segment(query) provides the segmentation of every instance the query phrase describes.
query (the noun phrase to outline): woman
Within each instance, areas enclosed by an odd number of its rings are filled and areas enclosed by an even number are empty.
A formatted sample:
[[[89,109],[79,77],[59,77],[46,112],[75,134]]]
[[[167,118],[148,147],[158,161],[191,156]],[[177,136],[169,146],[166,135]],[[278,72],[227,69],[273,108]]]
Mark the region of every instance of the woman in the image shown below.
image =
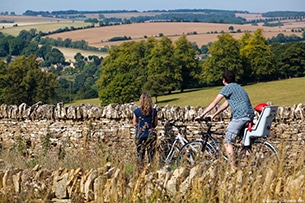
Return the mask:
[[[138,160],[137,160],[139,165],[143,166],[144,159],[145,155],[145,151],[147,151],[148,157],[148,161],[149,163],[153,161],[153,158],[155,149],[155,145],[157,136],[154,132],[154,128],[157,126],[158,122],[157,111],[153,107],[152,97],[151,97],[150,93],[146,92],[145,92],[140,96],[139,103],[139,107],[134,110],[133,119],[133,123],[136,128],[136,144]]]

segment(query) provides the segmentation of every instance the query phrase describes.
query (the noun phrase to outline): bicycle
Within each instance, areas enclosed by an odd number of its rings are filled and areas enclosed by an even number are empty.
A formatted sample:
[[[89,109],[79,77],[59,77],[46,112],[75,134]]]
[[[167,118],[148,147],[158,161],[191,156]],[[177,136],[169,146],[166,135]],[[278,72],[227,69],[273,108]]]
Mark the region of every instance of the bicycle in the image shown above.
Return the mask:
[[[202,120],[203,122],[199,122],[201,131],[197,134],[202,137],[189,142],[182,147],[179,153],[178,161],[179,165],[193,165],[199,162],[203,163],[206,166],[210,165],[210,163],[217,159],[221,156],[224,160],[227,160],[227,158],[222,152],[220,149],[221,147],[218,140],[212,135],[222,135],[226,134],[224,132],[212,131],[212,125],[210,122],[210,117],[207,117]],[[204,128],[203,123],[204,123],[207,128],[207,130],[203,130]]]
[[[246,124],[237,137],[236,141],[233,145],[235,148],[236,162],[238,167],[259,167],[264,166],[266,162],[277,163],[279,159],[277,151],[273,145],[265,140],[270,134],[270,130],[272,122],[277,112],[277,106],[264,106],[264,107],[253,129],[252,122]],[[179,160],[180,164],[185,164],[192,165],[198,162],[202,162],[205,166],[209,166],[211,162],[212,162],[220,157],[219,154],[226,160],[227,160],[226,156],[222,152],[219,145],[215,140],[216,140],[211,134],[225,134],[220,132],[212,132],[211,129],[212,125],[209,117],[202,119],[208,128],[207,131],[201,131],[201,140],[197,139],[188,143],[181,148],[179,155]],[[201,129],[203,122],[200,122]]]
[[[165,137],[158,146],[158,151],[160,156],[160,160],[162,164],[173,165],[177,164],[178,156],[180,151],[183,146],[189,142],[189,141],[186,136],[186,131],[187,125],[176,125],[175,122],[166,122],[165,125]],[[177,128],[177,134],[175,135],[173,128],[173,127]]]

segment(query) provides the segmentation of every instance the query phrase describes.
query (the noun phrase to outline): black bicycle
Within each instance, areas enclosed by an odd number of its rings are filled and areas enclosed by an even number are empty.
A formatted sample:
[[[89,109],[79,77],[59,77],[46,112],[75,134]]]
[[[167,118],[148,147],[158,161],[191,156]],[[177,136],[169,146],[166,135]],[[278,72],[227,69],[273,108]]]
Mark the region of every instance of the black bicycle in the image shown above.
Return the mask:
[[[267,161],[269,165],[270,164],[277,163],[279,159],[277,151],[273,145],[265,140],[269,135],[264,131],[270,131],[273,113],[272,116],[269,116],[267,121],[263,119],[258,119],[257,128],[253,130],[257,130],[258,134],[251,133],[258,136],[248,136],[251,135],[247,123],[241,131],[240,135],[238,135],[236,141],[233,145],[235,149],[236,161],[238,167],[247,167],[245,166],[257,167],[264,166]],[[207,127],[207,131],[200,131],[201,139],[197,139],[188,143],[181,148],[179,155],[179,165],[193,165],[197,163],[202,163],[204,167],[208,167],[211,163],[220,158],[227,160],[224,150],[222,150],[222,146],[213,135],[224,135],[224,132],[216,132],[211,130],[212,126],[210,117],[205,117],[200,124],[202,130],[203,128],[203,122]],[[269,124],[263,126],[258,124],[260,122]],[[264,115],[266,116],[266,112]],[[260,117],[264,117],[263,115]]]
[[[200,129],[204,129],[203,123],[207,126],[207,130],[203,130],[199,132],[199,136],[202,138],[198,138],[189,142],[182,147],[179,154],[179,165],[193,165],[197,163],[202,163],[207,166],[216,159],[220,157],[223,157],[227,161],[227,157],[222,153],[221,146],[219,142],[213,135],[224,135],[224,132],[219,132],[215,131],[211,131],[212,125],[210,122],[210,117],[205,117],[201,123],[200,121]]]

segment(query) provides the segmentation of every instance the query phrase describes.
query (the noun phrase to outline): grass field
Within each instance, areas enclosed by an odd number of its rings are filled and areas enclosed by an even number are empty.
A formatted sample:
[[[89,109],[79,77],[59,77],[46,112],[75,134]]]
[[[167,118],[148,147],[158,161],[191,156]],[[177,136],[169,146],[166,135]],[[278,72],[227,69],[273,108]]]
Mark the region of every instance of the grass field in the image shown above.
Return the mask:
[[[64,53],[64,54],[66,61],[75,61],[74,57],[77,53],[81,53],[84,57],[88,57],[90,55],[94,55],[100,57],[105,57],[109,54],[108,53],[102,52],[86,51],[77,49],[70,48],[56,47],[58,49],[63,53]]]
[[[0,28],[1,26],[0,32],[11,35],[16,36],[20,33],[21,30],[25,30],[36,29],[37,31],[48,32],[58,30],[58,29],[67,27],[69,28],[73,26],[74,28],[83,27],[90,25],[90,23],[84,23],[83,21],[79,21],[67,19],[57,18],[51,18],[35,16],[6,16],[0,15],[0,20],[2,20],[15,21],[12,23],[0,23]],[[13,26],[16,25],[18,26]]]
[[[253,106],[259,103],[264,102],[271,102],[275,105],[279,106],[283,106],[287,105],[292,107],[294,104],[305,103],[305,96],[304,92],[305,88],[305,78],[295,78],[291,79],[260,83],[244,86],[250,97]],[[163,106],[167,105],[174,106],[174,105],[182,107],[190,105],[191,106],[201,106],[206,107],[214,98],[218,93],[222,87],[216,87],[197,89],[186,91],[182,93],[178,92],[170,95],[158,96],[158,105]],[[72,105],[87,104],[93,104],[98,105],[101,103],[97,97],[96,99],[82,100],[75,101]]]

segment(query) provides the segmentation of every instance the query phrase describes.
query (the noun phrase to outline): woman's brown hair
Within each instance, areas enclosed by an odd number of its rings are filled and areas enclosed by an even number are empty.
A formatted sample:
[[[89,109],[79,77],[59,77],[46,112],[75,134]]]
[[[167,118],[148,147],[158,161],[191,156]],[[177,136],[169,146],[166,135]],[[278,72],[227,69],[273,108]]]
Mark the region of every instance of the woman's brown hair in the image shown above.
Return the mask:
[[[140,97],[139,101],[139,105],[142,113],[144,116],[148,116],[152,112],[153,106],[152,98],[150,93],[148,92],[144,92]]]

